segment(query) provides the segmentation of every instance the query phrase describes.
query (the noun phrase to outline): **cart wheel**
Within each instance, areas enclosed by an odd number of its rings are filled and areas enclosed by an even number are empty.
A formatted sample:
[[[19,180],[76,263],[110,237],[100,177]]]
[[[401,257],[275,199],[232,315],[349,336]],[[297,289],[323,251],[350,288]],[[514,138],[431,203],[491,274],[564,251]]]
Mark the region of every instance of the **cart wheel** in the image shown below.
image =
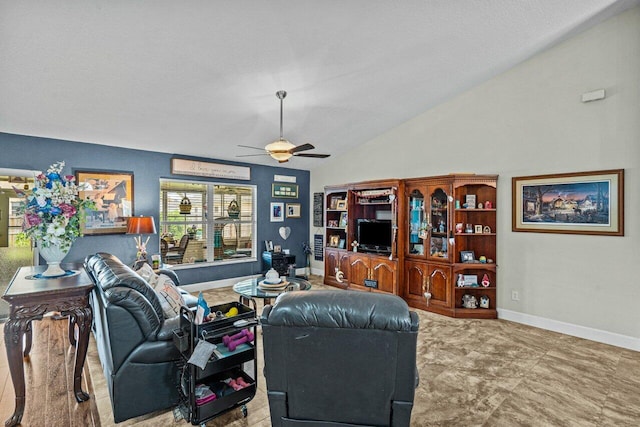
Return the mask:
[[[243,417],[246,418],[248,413],[248,409],[247,409],[246,405],[242,405],[241,410]]]

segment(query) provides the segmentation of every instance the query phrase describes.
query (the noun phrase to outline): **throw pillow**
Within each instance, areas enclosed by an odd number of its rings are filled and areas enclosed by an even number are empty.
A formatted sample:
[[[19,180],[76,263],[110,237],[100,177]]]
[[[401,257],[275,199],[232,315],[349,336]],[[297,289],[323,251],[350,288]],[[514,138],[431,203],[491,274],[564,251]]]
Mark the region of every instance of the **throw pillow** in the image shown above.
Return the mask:
[[[136,271],[140,276],[148,282],[150,283],[152,278],[156,275],[151,266],[147,263],[143,263],[141,267],[137,270]]]
[[[173,282],[169,276],[163,274],[157,275],[157,281],[154,286],[154,289],[160,301],[164,314],[165,318],[170,318],[179,315],[181,307],[186,305],[184,299],[176,285]]]

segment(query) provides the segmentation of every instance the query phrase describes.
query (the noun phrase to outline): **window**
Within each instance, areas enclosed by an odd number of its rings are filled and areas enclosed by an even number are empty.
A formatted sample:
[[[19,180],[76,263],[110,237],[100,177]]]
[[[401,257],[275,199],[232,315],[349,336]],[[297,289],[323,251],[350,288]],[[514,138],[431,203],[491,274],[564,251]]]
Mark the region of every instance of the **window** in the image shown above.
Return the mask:
[[[236,185],[183,181],[160,180],[160,243],[162,262],[169,264],[191,264],[196,263],[250,260],[255,261],[255,244],[254,240],[256,225],[255,199],[256,187],[249,185]]]

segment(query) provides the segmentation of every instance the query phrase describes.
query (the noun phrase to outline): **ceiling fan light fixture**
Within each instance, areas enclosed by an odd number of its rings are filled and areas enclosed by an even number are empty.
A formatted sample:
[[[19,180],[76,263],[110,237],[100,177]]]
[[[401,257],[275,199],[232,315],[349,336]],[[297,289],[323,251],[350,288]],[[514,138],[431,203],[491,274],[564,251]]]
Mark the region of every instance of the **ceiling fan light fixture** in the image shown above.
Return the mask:
[[[285,139],[280,139],[268,144],[264,149],[269,153],[271,157],[279,161],[285,161],[289,160],[292,156],[291,150],[296,146]]]

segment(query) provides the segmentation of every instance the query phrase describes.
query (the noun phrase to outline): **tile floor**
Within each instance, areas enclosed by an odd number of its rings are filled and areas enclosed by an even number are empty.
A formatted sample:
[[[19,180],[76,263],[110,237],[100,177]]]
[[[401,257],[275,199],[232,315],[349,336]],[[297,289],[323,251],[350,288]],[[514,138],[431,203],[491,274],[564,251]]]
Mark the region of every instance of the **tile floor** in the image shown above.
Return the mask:
[[[420,326],[417,363],[420,376],[412,417],[412,426],[581,426],[640,426],[640,353],[502,320],[483,320],[453,319],[418,310]],[[258,378],[258,393],[248,404],[248,417],[243,419],[238,409],[208,422],[206,426],[271,426],[264,378]],[[95,347],[92,341],[88,358],[102,426],[114,425],[108,396]],[[127,420],[117,426],[185,426],[186,421],[175,421],[170,411]],[[205,292],[210,305],[236,300],[237,296],[229,288]],[[325,288],[317,276],[313,281],[315,290]],[[258,372],[262,372],[262,355],[258,356]]]

